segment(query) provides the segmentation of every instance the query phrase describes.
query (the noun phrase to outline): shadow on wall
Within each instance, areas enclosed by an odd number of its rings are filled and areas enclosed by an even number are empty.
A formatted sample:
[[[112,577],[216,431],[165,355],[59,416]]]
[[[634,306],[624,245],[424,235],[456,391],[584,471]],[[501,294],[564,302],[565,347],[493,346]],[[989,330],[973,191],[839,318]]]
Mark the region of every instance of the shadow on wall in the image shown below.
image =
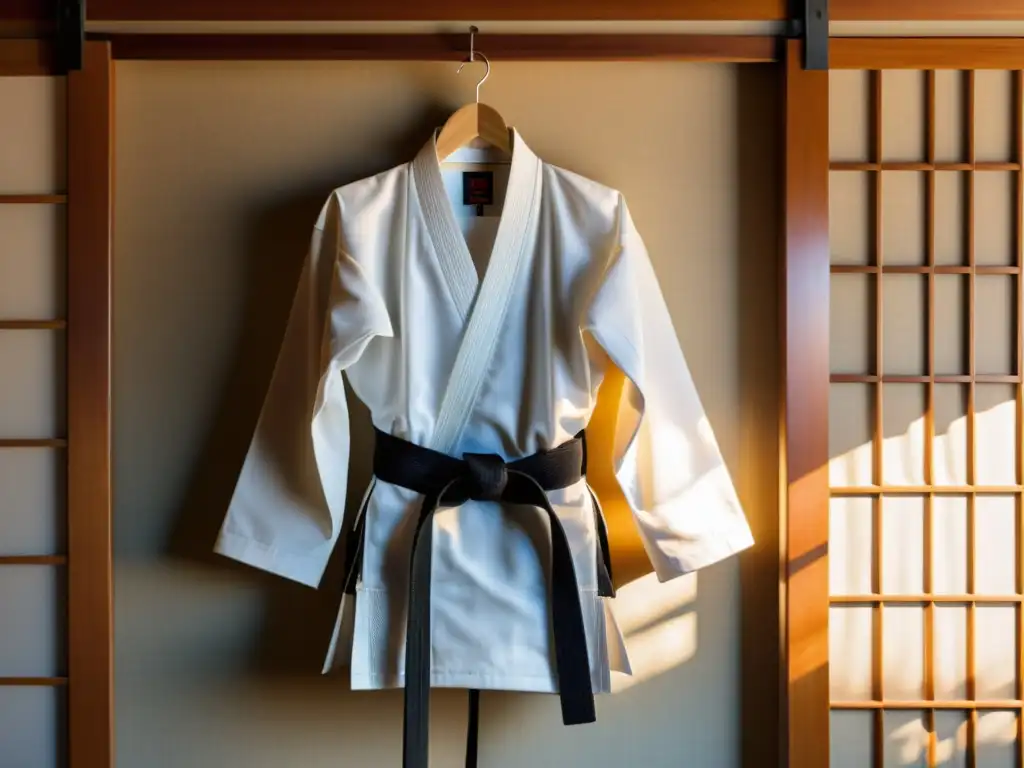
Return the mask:
[[[168,554],[222,569],[234,569],[265,582],[265,619],[259,649],[251,661],[253,673],[260,675],[318,674],[340,597],[343,544],[362,493],[348,493],[344,531],[318,590],[302,587],[215,554],[212,547],[235,486],[271,375],[308,244],[312,225],[326,199],[327,191],[338,184],[332,181],[284,200],[276,200],[254,213],[246,231],[252,234],[247,250],[250,255],[243,325],[237,353],[194,475],[168,543]],[[371,475],[372,424],[367,410],[346,385],[350,409],[352,450],[349,478],[350,489],[364,489]],[[439,107],[424,114],[403,137],[397,138],[383,166],[333,169],[332,179],[358,179],[404,161],[417,152],[432,127],[442,122],[447,112]],[[302,632],[293,631],[298,625],[307,628]]]

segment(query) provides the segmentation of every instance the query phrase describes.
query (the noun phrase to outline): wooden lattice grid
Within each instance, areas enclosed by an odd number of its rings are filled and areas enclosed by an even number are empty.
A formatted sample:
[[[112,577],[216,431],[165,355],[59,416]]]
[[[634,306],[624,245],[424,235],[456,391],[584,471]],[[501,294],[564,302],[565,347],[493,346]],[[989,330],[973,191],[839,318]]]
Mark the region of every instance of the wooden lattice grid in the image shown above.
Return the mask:
[[[871,617],[870,692],[861,699],[831,701],[832,712],[871,712],[870,765],[894,764],[887,757],[887,715],[905,711],[922,713],[925,743],[920,744],[920,764],[931,766],[952,764],[979,765],[978,718],[986,712],[1012,711],[1017,721],[1013,763],[1024,767],[1024,742],[1019,733],[1024,692],[1024,561],[1021,541],[1024,452],[1022,445],[1022,326],[1019,307],[1022,294],[1022,190],[1024,73],[1012,72],[1012,159],[979,161],[976,157],[976,72],[962,72],[966,156],[961,160],[936,160],[936,72],[924,72],[924,156],[923,160],[886,160],[883,148],[883,85],[887,72],[875,70],[868,73],[868,159],[831,161],[833,179],[838,174],[863,174],[869,177],[868,263],[833,263],[833,283],[838,275],[863,275],[871,287],[861,298],[871,305],[867,313],[872,328],[868,370],[857,373],[832,371],[831,384],[855,384],[870,389],[870,483],[832,484],[832,498],[870,502],[871,552],[870,589],[865,593],[830,595],[831,609],[869,608]],[[925,281],[924,372],[888,372],[885,351],[886,278],[893,275],[920,276]],[[985,484],[978,482],[977,390],[988,384],[1012,385],[1015,393],[1015,478],[1012,484]],[[886,394],[890,385],[916,385],[924,388],[922,470],[919,483],[889,482],[884,445]],[[1010,495],[1015,500],[1014,593],[979,593],[976,537],[978,500]],[[884,182],[900,172],[924,175],[924,254],[920,264],[886,262],[883,213]],[[996,172],[1013,174],[1013,263],[1007,264],[978,263],[976,248],[975,182],[979,175]],[[978,370],[977,281],[992,276],[1012,281],[1015,292],[1013,315],[1013,368],[1010,372]],[[980,698],[977,683],[978,610],[1010,605],[1015,613],[1015,662],[1012,697]],[[894,544],[885,542],[884,505],[918,497],[922,501],[920,591],[887,592],[883,553]],[[890,695],[886,685],[886,617],[901,606],[922,610],[921,662],[922,696]],[[955,385],[966,390],[966,478],[958,484],[935,481],[936,390],[944,385]],[[935,590],[937,554],[933,551],[938,500],[961,498],[966,502],[966,590],[958,594]],[[936,363],[937,281],[948,275],[966,281],[965,371],[945,371]],[[966,174],[963,225],[965,264],[936,262],[936,181],[941,173]],[[962,606],[966,614],[963,697],[937,695],[936,679],[948,676],[945,670],[936,671],[937,609]],[[958,757],[939,747],[940,718],[957,711],[964,714]],[[859,764],[856,757],[837,755],[834,745],[833,757],[843,764]],[[843,669],[844,660],[832,654],[832,670]],[[845,622],[833,623],[832,632],[847,630]],[[845,545],[833,535],[832,552]],[[850,320],[833,313],[833,323]]]

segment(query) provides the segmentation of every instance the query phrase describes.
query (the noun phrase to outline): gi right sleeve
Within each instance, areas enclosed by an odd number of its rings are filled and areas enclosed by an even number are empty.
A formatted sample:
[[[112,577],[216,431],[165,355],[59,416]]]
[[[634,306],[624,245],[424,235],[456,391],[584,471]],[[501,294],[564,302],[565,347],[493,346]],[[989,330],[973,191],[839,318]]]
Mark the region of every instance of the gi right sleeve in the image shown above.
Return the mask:
[[[342,202],[335,192],[322,209],[312,235],[269,387],[235,488],[215,545],[216,553],[310,586],[318,586],[341,529],[347,488],[349,449],[349,417],[341,371],[356,362],[374,336],[392,336],[392,329],[384,301],[357,261],[344,250]]]
[[[581,323],[627,377],[618,407],[613,463],[615,475],[635,518],[642,542],[660,581],[664,581],[706,566],[753,545],[752,534],[684,356],[642,238],[637,231],[624,200],[619,198],[617,234],[598,286]]]

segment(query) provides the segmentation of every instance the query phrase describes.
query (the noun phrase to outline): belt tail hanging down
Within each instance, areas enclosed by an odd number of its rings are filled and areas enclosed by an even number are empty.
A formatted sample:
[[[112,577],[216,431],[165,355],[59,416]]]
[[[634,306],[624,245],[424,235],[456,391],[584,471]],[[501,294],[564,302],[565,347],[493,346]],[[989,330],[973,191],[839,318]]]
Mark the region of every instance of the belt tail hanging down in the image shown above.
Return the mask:
[[[461,460],[377,431],[373,471],[376,479],[421,493],[423,497],[412,547],[405,656],[405,690],[403,768],[428,768],[428,748],[431,635],[430,623],[433,514],[442,506],[459,505],[473,499],[528,505],[544,510],[548,517],[552,535],[551,614],[555,649],[555,662],[563,720],[566,725],[593,722],[596,718],[587,641],[573,558],[566,533],[547,495],[547,490],[566,487],[583,478],[582,438],[577,438],[551,450],[506,463],[497,455],[468,454]],[[466,766],[474,766],[476,757],[479,691],[471,691]],[[361,534],[350,549],[352,568],[358,560]],[[610,582],[603,562],[599,580]]]

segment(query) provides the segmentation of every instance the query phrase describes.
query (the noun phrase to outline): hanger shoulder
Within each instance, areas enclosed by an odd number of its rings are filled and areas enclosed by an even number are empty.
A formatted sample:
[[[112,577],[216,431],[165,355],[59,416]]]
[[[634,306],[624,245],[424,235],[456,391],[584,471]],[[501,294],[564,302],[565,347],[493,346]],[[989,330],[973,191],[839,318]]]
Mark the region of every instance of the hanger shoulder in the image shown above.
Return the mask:
[[[436,143],[438,160],[442,161],[458,149],[476,138],[480,138],[508,154],[512,152],[509,130],[503,118],[494,108],[482,103],[471,103],[457,110],[446,122],[439,134]]]
[[[509,129],[505,121],[497,110],[487,104],[477,103],[478,129],[480,137],[492,145],[510,155],[512,150]]]

